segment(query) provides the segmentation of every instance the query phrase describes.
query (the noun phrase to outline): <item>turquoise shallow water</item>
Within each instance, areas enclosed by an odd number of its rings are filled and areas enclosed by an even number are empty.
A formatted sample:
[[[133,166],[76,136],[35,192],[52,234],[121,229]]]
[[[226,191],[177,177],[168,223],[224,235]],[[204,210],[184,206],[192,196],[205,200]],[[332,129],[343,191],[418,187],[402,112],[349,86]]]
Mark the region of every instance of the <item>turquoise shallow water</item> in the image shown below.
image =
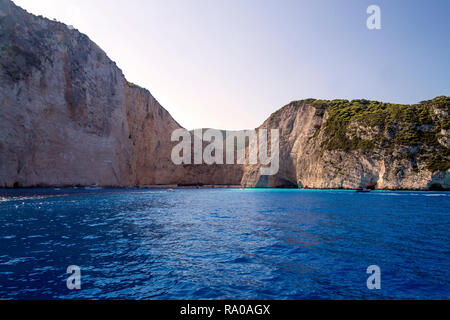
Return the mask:
[[[337,299],[450,299],[450,192],[386,192],[356,193],[351,191],[285,190],[194,189],[160,190],[115,189],[95,190],[0,190],[0,299]],[[69,291],[66,286],[66,267],[77,264],[81,269],[81,290]],[[378,265],[381,270],[381,290],[368,290],[366,284],[368,265]]]

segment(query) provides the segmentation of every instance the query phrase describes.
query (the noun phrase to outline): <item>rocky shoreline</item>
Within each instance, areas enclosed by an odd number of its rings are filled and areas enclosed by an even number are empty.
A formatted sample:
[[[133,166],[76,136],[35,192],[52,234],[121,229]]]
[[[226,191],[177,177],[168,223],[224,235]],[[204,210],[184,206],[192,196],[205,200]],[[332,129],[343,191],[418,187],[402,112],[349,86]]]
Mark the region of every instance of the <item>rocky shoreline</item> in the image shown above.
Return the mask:
[[[108,186],[38,186],[16,187],[0,187],[0,190],[28,190],[37,189],[58,190],[81,189],[88,190],[117,189],[121,189],[125,190],[130,189],[146,190],[159,189],[231,189],[239,189],[243,190],[250,189],[270,189],[305,190],[303,191],[312,190],[317,190],[330,191],[334,190],[349,191],[354,191],[360,188],[306,188],[284,187],[245,187],[241,185],[203,185],[199,186],[193,185],[188,186],[186,185],[154,185],[152,186],[130,186],[126,187]],[[450,188],[430,187],[432,188],[420,189],[369,189],[372,191],[399,191],[406,192],[410,191],[431,192],[450,192]]]

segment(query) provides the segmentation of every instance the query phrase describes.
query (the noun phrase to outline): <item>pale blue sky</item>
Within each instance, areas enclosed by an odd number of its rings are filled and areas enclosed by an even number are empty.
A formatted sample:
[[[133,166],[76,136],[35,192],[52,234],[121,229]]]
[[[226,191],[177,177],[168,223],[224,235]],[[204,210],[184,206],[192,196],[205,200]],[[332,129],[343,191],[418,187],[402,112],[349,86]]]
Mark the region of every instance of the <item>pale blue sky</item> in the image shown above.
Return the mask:
[[[43,15],[72,25],[95,41],[123,71],[128,80],[147,88],[182,126],[187,128],[210,127],[224,129],[240,129],[257,127],[274,111],[291,101],[306,98],[362,98],[401,103],[413,103],[440,95],[450,95],[450,1],[360,0],[163,0],[13,0],[31,13]],[[373,3],[381,7],[382,30],[367,30],[367,7]]]

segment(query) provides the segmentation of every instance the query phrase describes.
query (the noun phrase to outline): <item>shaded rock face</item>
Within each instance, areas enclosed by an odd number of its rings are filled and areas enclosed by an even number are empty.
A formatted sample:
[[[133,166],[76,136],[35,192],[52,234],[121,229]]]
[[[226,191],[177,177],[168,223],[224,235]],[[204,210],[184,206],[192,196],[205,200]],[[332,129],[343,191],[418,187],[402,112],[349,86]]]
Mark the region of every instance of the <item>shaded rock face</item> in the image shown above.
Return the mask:
[[[102,184],[107,185],[126,185],[130,180],[131,168],[127,167],[126,154],[131,152],[131,146],[115,128],[122,128],[124,121],[126,94],[126,83],[121,72],[106,56],[102,51],[85,36],[61,24],[29,15],[9,1],[0,1],[0,48],[1,52],[0,65],[0,101],[1,105],[0,122],[0,132],[2,147],[0,155],[0,181],[3,186],[72,185]],[[120,146],[120,151],[113,147]],[[124,127],[124,131],[130,130]]]
[[[439,164],[445,170],[434,170],[429,168],[430,164],[429,159],[433,159],[438,151],[437,147],[419,141],[416,146],[389,148],[376,144],[369,150],[331,150],[324,147],[330,137],[326,129],[329,117],[329,111],[313,105],[311,100],[305,100],[291,103],[271,116],[261,127],[268,129],[280,128],[280,169],[277,175],[268,177],[260,175],[259,171],[260,165],[246,166],[241,184],[247,187],[288,187],[293,185],[300,188],[351,189],[363,187],[382,189],[450,189],[450,162],[446,148],[439,150],[441,158]],[[430,130],[434,129],[441,132],[434,138],[442,145],[445,140],[447,131],[438,126],[448,126],[448,112],[450,101],[448,97],[436,98],[443,106],[433,119],[434,124],[418,127],[415,132],[420,134],[420,130]],[[348,130],[356,129],[354,139],[370,139],[381,140],[379,136],[390,133],[394,135],[397,129],[401,127],[402,123],[395,123],[396,129],[391,131],[393,122],[383,130],[381,126],[369,128],[355,122],[350,122]],[[425,150],[425,154],[419,153],[421,147]],[[429,109],[432,113],[435,108],[430,106]],[[434,100],[429,103],[434,104]]]
[[[239,184],[241,177],[239,170],[233,175],[224,168],[183,166],[175,166],[171,160],[171,132],[181,127],[147,90],[128,83],[121,71],[98,46],[78,31],[69,29],[66,25],[29,14],[8,0],[0,0],[0,187],[63,186],[88,185],[111,186],[128,186],[162,184],[213,184],[219,180],[224,184]]]

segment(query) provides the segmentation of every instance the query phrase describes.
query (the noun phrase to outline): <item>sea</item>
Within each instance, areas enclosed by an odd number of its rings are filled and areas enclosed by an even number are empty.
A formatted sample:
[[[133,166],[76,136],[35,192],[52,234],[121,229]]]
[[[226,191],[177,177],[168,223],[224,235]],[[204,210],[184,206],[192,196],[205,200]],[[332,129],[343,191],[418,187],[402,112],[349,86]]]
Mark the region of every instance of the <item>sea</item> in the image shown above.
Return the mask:
[[[349,190],[241,189],[134,189],[20,189],[0,190],[0,299],[106,299],[110,300],[123,299],[187,299],[191,300],[218,299],[270,300],[375,299],[450,299],[450,192],[376,191],[361,193]]]

